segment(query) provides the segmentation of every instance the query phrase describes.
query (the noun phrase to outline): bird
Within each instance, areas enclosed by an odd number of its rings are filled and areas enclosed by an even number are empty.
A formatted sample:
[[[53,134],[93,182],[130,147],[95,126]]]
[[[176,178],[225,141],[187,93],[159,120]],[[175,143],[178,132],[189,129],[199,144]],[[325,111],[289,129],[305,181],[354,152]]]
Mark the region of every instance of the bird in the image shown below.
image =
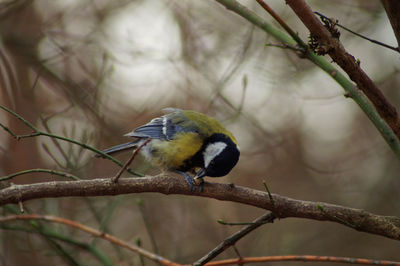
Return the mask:
[[[215,119],[199,112],[191,110],[185,110],[174,108],[163,108],[165,114],[156,118],[124,135],[125,136],[134,138],[134,140],[103,150],[104,153],[111,155],[123,151],[140,148],[139,153],[145,157],[151,164],[164,170],[170,171],[183,175],[192,192],[194,189],[194,183],[200,180],[199,191],[202,191],[204,182],[203,177],[221,177],[227,175],[239,161],[240,151],[237,141],[231,132],[229,131]],[[188,172],[193,173],[195,177],[191,177]]]

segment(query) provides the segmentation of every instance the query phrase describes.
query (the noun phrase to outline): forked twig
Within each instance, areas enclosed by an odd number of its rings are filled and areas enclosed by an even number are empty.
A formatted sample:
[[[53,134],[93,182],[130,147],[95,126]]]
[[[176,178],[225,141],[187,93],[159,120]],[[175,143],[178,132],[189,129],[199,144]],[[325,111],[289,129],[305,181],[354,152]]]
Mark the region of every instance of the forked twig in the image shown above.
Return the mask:
[[[208,253],[197,261],[192,264],[194,266],[198,266],[203,265],[211,260],[221,253],[229,247],[232,246],[239,240],[266,222],[268,222],[272,223],[275,218],[274,214],[270,212],[269,212],[259,217],[259,218],[253,221],[253,223],[249,225],[244,227],[239,231],[227,238],[222,242],[215,248]]]
[[[112,179],[113,182],[116,183],[118,182],[118,180],[122,174],[132,162],[133,160],[141,149],[152,139],[150,138],[149,138],[145,140],[141,145],[137,147],[130,158],[123,166],[120,170]]]

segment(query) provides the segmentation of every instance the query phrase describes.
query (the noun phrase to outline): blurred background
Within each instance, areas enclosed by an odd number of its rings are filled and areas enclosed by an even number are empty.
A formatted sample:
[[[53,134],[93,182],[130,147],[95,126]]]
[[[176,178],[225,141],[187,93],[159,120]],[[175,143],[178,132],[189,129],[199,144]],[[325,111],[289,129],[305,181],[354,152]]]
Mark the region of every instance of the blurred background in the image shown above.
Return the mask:
[[[376,129],[351,99],[345,98],[342,88],[319,68],[289,50],[271,46],[280,43],[215,1],[173,0],[92,0],[76,1],[42,0],[2,0],[0,4],[0,104],[12,109],[42,130],[77,140],[101,149],[126,141],[123,134],[161,114],[164,107],[173,107],[197,110],[215,117],[234,133],[240,145],[241,157],[237,166],[228,176],[207,181],[224,182],[264,190],[263,179],[267,182],[271,192],[301,200],[320,201],[363,209],[377,214],[400,216],[400,164]],[[198,197],[170,196],[149,193],[95,198],[64,198],[35,200],[24,203],[27,212],[62,216],[105,231],[131,243],[139,241],[144,248],[181,263],[192,263],[240,228],[220,225],[218,219],[230,222],[244,222],[252,220],[265,212],[253,207]],[[359,232],[338,224],[300,219],[282,219],[258,229],[237,243],[237,248],[242,256],[256,256],[302,254],[344,256],[392,260],[399,260],[400,242]],[[141,265],[140,256],[61,225],[17,222],[0,230],[0,265],[7,265],[107,265],[107,260],[116,265]],[[17,141],[2,129],[0,133],[0,176],[32,168],[44,168],[65,171],[87,179],[113,176],[119,168],[112,162],[92,157],[92,153],[77,146],[43,137],[30,138]],[[353,0],[317,1],[307,1],[314,9],[359,33],[397,47],[390,23],[379,0]],[[341,41],[349,52],[360,60],[362,67],[396,107],[400,108],[399,82],[400,56],[395,52],[370,43],[341,30]],[[308,40],[308,32],[284,1],[267,1],[304,40]],[[18,134],[32,133],[24,124],[2,110],[0,121]],[[15,184],[64,179],[43,174],[31,174],[13,178]],[[270,23],[277,25],[255,1],[239,1]],[[150,174],[159,173],[138,159],[132,165],[136,170]],[[74,244],[72,240],[95,247],[106,259],[102,260],[90,249]],[[68,239],[60,240],[42,233],[46,230],[64,236]],[[228,249],[219,259],[237,257],[233,249]],[[4,216],[16,211],[15,206],[6,206],[1,209]],[[273,265],[303,265],[302,262],[278,262]],[[122,161],[129,159],[130,153],[117,156]],[[146,259],[145,265],[155,265]]]

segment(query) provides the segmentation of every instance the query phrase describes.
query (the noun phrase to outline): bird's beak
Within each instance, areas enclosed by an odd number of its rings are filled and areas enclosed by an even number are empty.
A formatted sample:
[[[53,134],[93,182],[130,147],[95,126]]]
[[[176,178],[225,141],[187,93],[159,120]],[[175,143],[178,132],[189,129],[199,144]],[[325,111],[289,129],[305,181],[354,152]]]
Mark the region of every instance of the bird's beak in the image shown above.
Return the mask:
[[[206,174],[206,169],[202,168],[196,173],[196,174],[194,178],[194,179],[198,179],[204,177]]]

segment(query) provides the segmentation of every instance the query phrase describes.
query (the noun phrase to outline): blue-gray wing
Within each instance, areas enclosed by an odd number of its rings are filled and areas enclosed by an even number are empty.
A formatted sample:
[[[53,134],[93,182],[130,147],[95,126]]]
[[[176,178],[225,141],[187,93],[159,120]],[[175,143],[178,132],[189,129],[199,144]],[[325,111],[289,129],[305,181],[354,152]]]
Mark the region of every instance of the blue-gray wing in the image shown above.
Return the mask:
[[[173,139],[176,134],[184,132],[197,131],[192,128],[187,128],[182,126],[183,123],[188,120],[186,116],[178,109],[171,109],[166,111],[172,111],[172,112],[161,117],[155,118],[148,123],[142,126],[137,128],[129,133],[125,134],[125,136],[141,138],[146,138],[163,139],[168,140]]]

